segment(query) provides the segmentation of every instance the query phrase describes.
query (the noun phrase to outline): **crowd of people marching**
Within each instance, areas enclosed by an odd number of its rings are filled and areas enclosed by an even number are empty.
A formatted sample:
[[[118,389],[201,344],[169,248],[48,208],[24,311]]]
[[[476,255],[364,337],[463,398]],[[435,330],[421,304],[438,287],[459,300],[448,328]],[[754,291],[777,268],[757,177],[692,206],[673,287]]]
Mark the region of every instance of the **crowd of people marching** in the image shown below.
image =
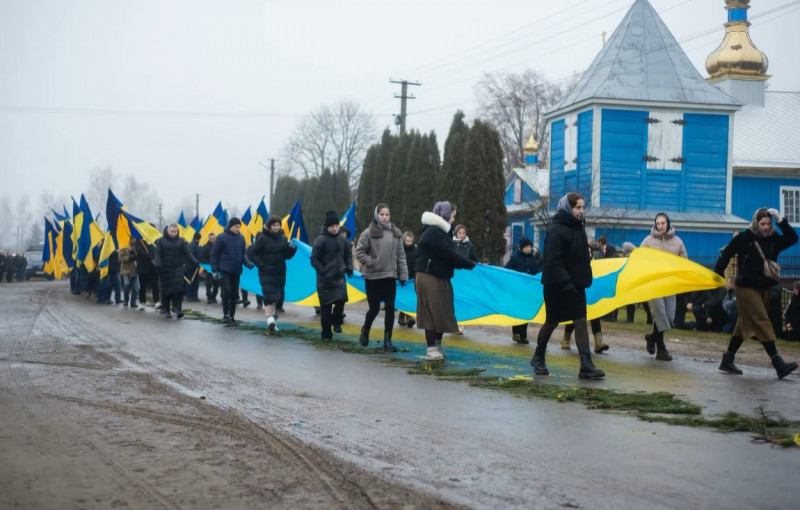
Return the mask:
[[[459,334],[451,282],[455,270],[470,270],[481,263],[463,225],[454,226],[457,209],[444,200],[421,215],[422,233],[416,244],[413,232],[403,232],[392,223],[389,205],[377,203],[371,223],[360,233],[354,247],[334,210],[328,212],[312,247],[310,262],[315,271],[322,340],[332,340],[334,333],[341,333],[347,294],[346,277],[353,277],[354,261],[363,275],[368,307],[359,336],[360,345],[368,347],[376,318],[383,312],[383,351],[397,352],[392,342],[397,286],[413,285],[417,296],[416,317],[400,312],[398,325],[424,329],[427,361],[445,360],[442,339],[446,333]],[[223,324],[235,327],[237,306],[250,306],[248,293],[239,287],[243,267],[257,268],[262,294],[256,297],[257,308],[264,310],[269,334],[277,331],[277,315],[283,312],[286,264],[298,249],[284,237],[280,218],[270,217],[248,247],[241,230],[241,220],[233,217],[219,236],[212,234],[201,248],[199,233],[189,243],[180,236],[177,224],[168,225],[154,245],[137,238],[110,256],[107,277],[82,266],[70,272],[71,291],[104,304],[116,304],[143,310],[149,290],[155,307],[167,318],[183,318],[182,301],[199,302],[199,283],[204,282],[206,303],[212,304],[221,299]],[[750,227],[737,234],[721,252],[714,271],[723,277],[732,258],[736,256],[735,274],[728,274],[726,287],[680,295],[663,297],[625,306],[626,320],[632,322],[637,305],[642,307],[653,330],[645,335],[643,348],[661,362],[673,360],[665,344],[664,334],[672,328],[692,328],[731,334],[730,341],[719,368],[726,373],[741,374],[733,358],[746,339],[760,342],[781,379],[799,367],[796,363],[784,361],[776,350],[776,338],[800,340],[800,281],[793,284],[791,300],[784,313],[785,329],[781,323],[780,287],[776,276],[768,272],[769,261],[776,261],[779,253],[797,242],[799,236],[777,210],[763,208],[755,211]],[[531,275],[541,274],[547,321],[539,329],[531,365],[535,376],[547,376],[546,351],[549,340],[558,325],[567,322],[560,348],[570,350],[573,333],[580,360],[579,378],[598,379],[606,374],[594,365],[588,330],[592,329],[595,355],[610,349],[603,339],[601,318],[587,320],[586,289],[592,285],[591,259],[621,256],[605,237],[598,238],[596,253],[587,238],[584,223],[585,199],[575,191],[560,199],[540,253],[528,238],[522,238],[504,267]],[[657,214],[649,235],[639,244],[687,258],[689,254],[666,213]],[[512,326],[511,338],[515,343],[528,344],[528,323]],[[0,267],[10,281],[9,268],[17,268],[17,257],[0,256]],[[628,256],[636,246],[628,241],[622,245],[622,256]],[[617,310],[602,319],[617,322]],[[692,324],[685,320],[688,311],[695,315]]]

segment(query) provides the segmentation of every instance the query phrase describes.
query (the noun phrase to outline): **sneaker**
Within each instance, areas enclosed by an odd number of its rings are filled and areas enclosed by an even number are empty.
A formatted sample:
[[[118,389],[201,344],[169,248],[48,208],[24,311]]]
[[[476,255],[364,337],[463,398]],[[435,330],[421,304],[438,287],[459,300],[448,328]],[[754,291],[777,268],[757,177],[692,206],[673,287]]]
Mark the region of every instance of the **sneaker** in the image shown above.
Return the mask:
[[[272,316],[267,319],[267,326],[269,331],[272,332],[276,330],[276,325],[275,320]]]
[[[137,308],[141,311],[144,311],[145,310],[145,306],[146,305],[142,304]]]
[[[159,309],[161,306],[160,300],[159,302],[155,302],[153,305],[153,306],[155,309]]]
[[[182,319],[184,317],[184,313],[181,311],[177,313],[176,318],[178,319]]]
[[[425,360],[430,361],[440,361],[444,359],[443,353],[436,347],[427,347]]]
[[[333,331],[338,334],[342,333],[342,330],[341,325],[334,325],[333,327]]]

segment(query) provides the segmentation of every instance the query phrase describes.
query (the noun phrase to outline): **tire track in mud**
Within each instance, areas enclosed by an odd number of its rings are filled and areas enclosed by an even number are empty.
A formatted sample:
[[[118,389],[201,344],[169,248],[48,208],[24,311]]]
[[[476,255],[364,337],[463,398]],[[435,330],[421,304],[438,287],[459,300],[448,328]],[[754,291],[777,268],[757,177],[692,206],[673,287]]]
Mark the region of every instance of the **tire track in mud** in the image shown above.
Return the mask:
[[[34,417],[48,416],[52,419],[55,415],[60,418],[59,425],[70,428],[67,430],[59,429],[58,439],[62,442],[66,442],[68,447],[86,446],[114,470],[123,483],[136,488],[150,499],[152,503],[161,508],[172,510],[178,510],[182,507],[172,502],[150,484],[140,479],[114,457],[93,441],[75,429],[75,425],[45,399],[33,383],[27,370],[25,357],[31,343],[35,327],[39,325],[40,318],[48,322],[47,326],[58,326],[57,321],[70,316],[66,314],[55,314],[58,305],[51,302],[51,296],[57,288],[49,287],[45,292],[39,295],[35,311],[23,326],[27,330],[22,333],[22,339],[18,342],[11,342],[8,363],[11,384],[18,389],[18,393],[27,406],[27,411]],[[95,369],[101,367],[91,366]]]
[[[240,377],[233,372],[197,362],[202,368],[169,373],[160,371],[154,365],[124,351],[122,343],[67,310],[61,300],[63,294],[47,303],[43,303],[38,311],[47,304],[44,314],[48,326],[55,328],[60,337],[80,341],[75,346],[100,361],[104,369],[116,369],[122,372],[129,372],[128,377],[142,378],[144,384],[159,386],[158,393],[169,394],[196,409],[200,416],[191,416],[184,413],[166,412],[132,405],[97,401],[48,393],[40,395],[49,399],[101,409],[130,416],[184,427],[237,436],[242,439],[260,444],[301,478],[303,483],[327,495],[335,503],[352,508],[380,508],[364,488],[353,480],[352,472],[343,472],[336,462],[328,461],[328,454],[319,453],[318,447],[305,444],[281,431],[271,430],[245,409],[211,398],[204,401],[186,395],[186,389],[210,393],[215,386],[208,381],[209,374],[218,373],[234,386]],[[149,484],[140,480],[121,463],[97,444],[87,439],[88,446],[128,481],[135,484],[165,508],[179,508]],[[170,366],[176,360],[164,356],[163,352],[148,349],[148,355],[160,360],[163,366]],[[269,407],[270,415],[280,415],[290,420],[290,415],[279,408],[260,401],[260,408]],[[136,369],[135,373],[124,369],[123,364]],[[110,349],[112,353],[98,350],[94,347]],[[208,413],[214,414],[214,420],[207,420]]]

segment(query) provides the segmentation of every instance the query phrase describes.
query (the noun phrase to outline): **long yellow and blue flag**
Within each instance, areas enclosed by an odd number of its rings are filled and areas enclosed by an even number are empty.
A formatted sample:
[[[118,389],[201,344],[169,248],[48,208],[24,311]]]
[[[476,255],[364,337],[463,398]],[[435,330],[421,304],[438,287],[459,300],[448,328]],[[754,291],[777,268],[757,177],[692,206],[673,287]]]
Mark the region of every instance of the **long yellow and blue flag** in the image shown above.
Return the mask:
[[[249,231],[249,225],[252,219],[251,205],[247,209],[240,219],[241,221],[240,229],[240,233],[243,237],[248,248],[252,243],[254,235]]]
[[[76,262],[80,265],[84,265],[90,273],[95,269],[95,260],[92,254],[92,250],[103,238],[103,233],[98,223],[94,220],[88,203],[82,194],[80,207],[81,211],[81,226],[78,235]]]
[[[247,229],[251,236],[252,240],[255,240],[256,235],[263,230],[264,223],[268,220],[269,214],[264,201],[263,195],[262,198],[258,206],[257,206],[255,214],[253,214],[252,218],[249,222]]]
[[[282,228],[288,240],[296,239],[304,243],[309,244],[308,235],[304,223],[301,209],[300,200],[297,200],[288,215],[283,218],[282,223]]]
[[[354,201],[349,208],[345,214],[341,217],[340,222],[340,226],[344,226],[349,231],[348,241],[353,242],[356,232],[355,210],[356,206],[356,201]]]
[[[694,262],[662,251],[649,248],[636,248],[628,258],[612,258],[592,261],[593,283],[587,290],[587,315],[589,319],[601,317],[613,310],[625,305],[674,294],[716,288],[726,285],[724,279],[708,269]],[[495,266],[477,265],[472,271],[458,270],[452,280],[456,318],[459,323],[509,326],[529,322],[542,323],[546,320],[541,275],[532,276]],[[294,240],[298,253],[287,262],[287,283],[285,291],[285,301],[315,307],[318,303],[315,271],[310,265],[311,246]],[[416,314],[416,293],[413,285],[397,285],[396,308],[410,314]],[[366,298],[364,279],[356,272],[353,278],[347,277],[348,298],[351,303]],[[249,270],[245,268],[240,283],[240,287],[257,294],[261,293],[257,270]]]

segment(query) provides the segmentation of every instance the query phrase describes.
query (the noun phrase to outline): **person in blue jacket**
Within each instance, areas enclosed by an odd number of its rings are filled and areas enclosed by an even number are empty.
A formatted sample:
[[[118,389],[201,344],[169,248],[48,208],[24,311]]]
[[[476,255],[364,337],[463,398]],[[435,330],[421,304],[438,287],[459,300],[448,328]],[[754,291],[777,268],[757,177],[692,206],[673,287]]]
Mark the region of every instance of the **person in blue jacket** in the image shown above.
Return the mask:
[[[232,217],[229,221],[226,229],[216,238],[211,251],[211,267],[215,277],[221,281],[220,285],[223,310],[223,324],[227,326],[236,326],[235,315],[240,279],[244,266],[250,268],[254,267],[247,257],[245,239],[240,233],[241,223],[240,218]]]

